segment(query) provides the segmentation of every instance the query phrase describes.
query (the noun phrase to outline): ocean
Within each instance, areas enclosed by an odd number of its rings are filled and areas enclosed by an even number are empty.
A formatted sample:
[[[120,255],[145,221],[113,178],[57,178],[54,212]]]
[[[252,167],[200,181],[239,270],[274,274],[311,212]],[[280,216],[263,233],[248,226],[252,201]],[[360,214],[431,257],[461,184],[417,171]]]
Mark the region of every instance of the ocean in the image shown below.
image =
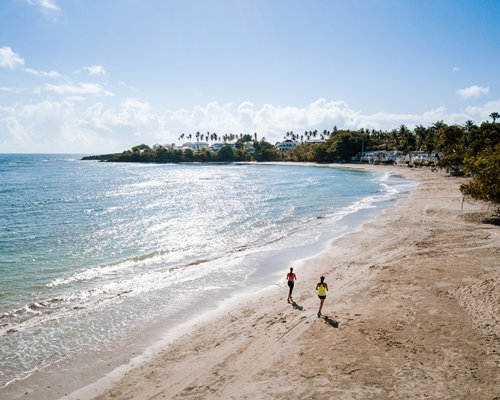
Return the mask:
[[[0,154],[0,393],[11,385],[17,385],[27,392],[35,389],[27,383],[38,375],[47,377],[64,367],[101,371],[118,366],[181,324],[216,309],[230,299],[259,290],[281,281],[294,261],[317,253],[338,235],[358,227],[411,188],[414,184],[394,175],[298,165],[215,164],[146,164],[81,161],[78,155],[32,155]]]

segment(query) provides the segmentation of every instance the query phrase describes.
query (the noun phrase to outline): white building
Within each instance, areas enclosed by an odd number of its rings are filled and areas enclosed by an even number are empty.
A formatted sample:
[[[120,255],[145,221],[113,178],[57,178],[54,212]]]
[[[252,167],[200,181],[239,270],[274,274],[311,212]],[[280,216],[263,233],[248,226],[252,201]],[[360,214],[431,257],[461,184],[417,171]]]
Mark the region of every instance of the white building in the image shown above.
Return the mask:
[[[295,141],[288,139],[282,142],[278,142],[276,145],[276,149],[277,148],[281,151],[285,151],[297,146],[297,143]]]
[[[210,145],[206,142],[185,142],[181,147],[181,149],[189,149],[193,151],[194,152],[199,151],[205,149],[209,149]]]
[[[362,153],[360,161],[367,162],[371,164],[376,163],[386,163],[395,162],[403,156],[403,152],[394,150],[396,151],[374,151]]]
[[[168,150],[174,150],[176,147],[174,143],[166,144],[161,144],[157,143],[152,146],[153,150],[157,150],[161,147],[163,147]]]
[[[443,155],[438,153],[430,154],[428,152],[420,151],[414,151],[416,152],[411,152],[407,158],[404,162],[410,165],[435,165],[438,163],[439,159]]]

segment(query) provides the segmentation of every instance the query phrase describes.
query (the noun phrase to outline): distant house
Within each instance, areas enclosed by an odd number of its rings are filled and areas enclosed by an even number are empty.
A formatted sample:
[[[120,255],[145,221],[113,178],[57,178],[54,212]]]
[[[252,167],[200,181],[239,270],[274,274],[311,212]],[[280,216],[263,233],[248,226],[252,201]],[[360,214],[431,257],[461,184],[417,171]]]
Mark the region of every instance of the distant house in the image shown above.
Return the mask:
[[[185,142],[181,147],[181,149],[189,149],[193,151],[194,152],[199,151],[205,149],[209,149],[210,145],[206,142]]]
[[[321,139],[309,139],[311,140],[306,140],[304,143],[308,145],[321,144],[325,143],[325,140]]]
[[[168,144],[161,144],[157,143],[152,146],[153,150],[157,150],[162,147],[168,150],[174,150],[176,147],[174,143]]]
[[[404,162],[410,165],[435,165],[438,163],[439,159],[443,155],[438,153],[430,154],[428,152],[420,151],[414,151],[409,154]]]
[[[399,151],[373,151],[367,152],[362,153],[360,161],[367,162],[371,164],[386,163],[394,163],[403,156],[403,152]]]
[[[228,146],[234,149],[235,148],[235,144],[233,143],[227,143],[217,142],[219,143],[215,143],[211,146],[211,150],[214,152],[217,152],[222,148],[226,146]]]
[[[286,141],[276,143],[275,147],[279,150],[281,151],[285,151],[297,146],[297,143],[294,141],[289,139],[285,140]]]

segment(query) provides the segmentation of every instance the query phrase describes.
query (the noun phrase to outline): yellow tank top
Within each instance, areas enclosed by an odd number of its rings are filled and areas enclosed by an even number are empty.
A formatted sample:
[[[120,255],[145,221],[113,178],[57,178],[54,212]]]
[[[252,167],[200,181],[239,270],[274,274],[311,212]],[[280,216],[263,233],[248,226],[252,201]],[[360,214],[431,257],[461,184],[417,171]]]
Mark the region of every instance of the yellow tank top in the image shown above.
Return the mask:
[[[326,296],[326,286],[325,288],[324,284],[320,284],[318,290],[318,295],[321,296]]]

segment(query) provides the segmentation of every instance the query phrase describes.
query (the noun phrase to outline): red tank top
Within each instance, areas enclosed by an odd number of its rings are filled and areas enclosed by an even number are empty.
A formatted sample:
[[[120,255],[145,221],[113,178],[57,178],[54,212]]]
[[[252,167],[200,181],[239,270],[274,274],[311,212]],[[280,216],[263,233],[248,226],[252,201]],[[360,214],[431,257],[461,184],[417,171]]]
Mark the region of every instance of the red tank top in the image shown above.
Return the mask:
[[[288,273],[287,275],[287,279],[290,281],[294,281],[296,278],[296,277],[295,273]]]

